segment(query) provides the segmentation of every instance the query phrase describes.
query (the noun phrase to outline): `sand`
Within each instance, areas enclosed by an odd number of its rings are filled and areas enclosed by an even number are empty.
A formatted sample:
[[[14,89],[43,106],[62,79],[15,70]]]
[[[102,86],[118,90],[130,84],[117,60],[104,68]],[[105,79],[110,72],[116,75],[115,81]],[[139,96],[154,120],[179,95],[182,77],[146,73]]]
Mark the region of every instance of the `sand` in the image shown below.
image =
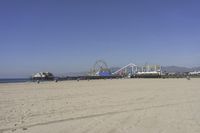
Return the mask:
[[[76,82],[78,81],[48,82],[38,84],[32,83],[0,84],[0,133],[8,133],[12,132],[19,133],[200,133],[200,79],[193,79],[189,80],[183,79],[117,79],[113,80],[102,80],[84,81]]]

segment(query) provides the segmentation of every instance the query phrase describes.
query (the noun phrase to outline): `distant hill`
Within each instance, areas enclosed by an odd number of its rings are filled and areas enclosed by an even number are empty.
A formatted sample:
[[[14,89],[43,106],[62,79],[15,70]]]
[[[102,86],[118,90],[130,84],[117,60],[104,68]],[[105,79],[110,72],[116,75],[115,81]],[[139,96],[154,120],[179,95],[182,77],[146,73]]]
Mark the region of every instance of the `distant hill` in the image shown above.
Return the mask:
[[[189,68],[187,67],[173,66],[163,66],[162,69],[162,71],[165,71],[170,73],[175,72],[173,73],[180,72],[182,73],[183,72],[189,72],[196,71],[200,71],[200,67]]]
[[[192,71],[191,68],[184,67],[174,66],[163,66],[162,69],[163,73],[164,71],[169,73],[182,72],[188,72]]]
[[[200,71],[200,67],[194,67],[193,69],[197,71]]]

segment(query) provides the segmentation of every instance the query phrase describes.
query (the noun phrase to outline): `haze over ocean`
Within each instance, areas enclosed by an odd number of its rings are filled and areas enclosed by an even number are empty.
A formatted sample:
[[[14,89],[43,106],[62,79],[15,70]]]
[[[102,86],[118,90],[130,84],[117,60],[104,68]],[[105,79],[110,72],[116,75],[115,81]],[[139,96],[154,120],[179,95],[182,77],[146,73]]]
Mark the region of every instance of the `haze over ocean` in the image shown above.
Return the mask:
[[[103,0],[99,1],[95,0],[37,0],[0,0],[0,78],[17,77],[26,77],[33,73],[41,71],[48,71],[60,74],[62,73],[88,71],[97,59],[102,59],[106,61],[109,66],[122,66],[130,62],[138,64],[149,63],[165,65],[172,65],[192,67],[200,66],[200,5],[200,1],[196,0],[135,0],[131,1],[127,0]]]

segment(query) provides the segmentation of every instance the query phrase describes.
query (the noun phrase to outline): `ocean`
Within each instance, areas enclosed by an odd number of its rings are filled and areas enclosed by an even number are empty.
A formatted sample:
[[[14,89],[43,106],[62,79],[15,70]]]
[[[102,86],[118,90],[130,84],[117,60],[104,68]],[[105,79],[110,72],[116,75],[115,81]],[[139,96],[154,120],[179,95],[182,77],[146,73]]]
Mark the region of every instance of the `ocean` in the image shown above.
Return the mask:
[[[14,78],[10,79],[0,79],[0,83],[18,83],[24,82],[28,82],[32,81],[28,78]]]

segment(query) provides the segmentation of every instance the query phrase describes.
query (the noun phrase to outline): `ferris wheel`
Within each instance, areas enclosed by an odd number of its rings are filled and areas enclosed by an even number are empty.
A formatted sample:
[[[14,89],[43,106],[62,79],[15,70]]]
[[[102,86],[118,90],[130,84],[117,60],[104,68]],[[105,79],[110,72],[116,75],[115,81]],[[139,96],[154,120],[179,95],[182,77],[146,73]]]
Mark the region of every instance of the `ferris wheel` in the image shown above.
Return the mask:
[[[97,74],[98,73],[104,71],[108,71],[108,67],[105,61],[101,60],[97,60],[99,61],[96,61],[93,67],[93,73]]]

